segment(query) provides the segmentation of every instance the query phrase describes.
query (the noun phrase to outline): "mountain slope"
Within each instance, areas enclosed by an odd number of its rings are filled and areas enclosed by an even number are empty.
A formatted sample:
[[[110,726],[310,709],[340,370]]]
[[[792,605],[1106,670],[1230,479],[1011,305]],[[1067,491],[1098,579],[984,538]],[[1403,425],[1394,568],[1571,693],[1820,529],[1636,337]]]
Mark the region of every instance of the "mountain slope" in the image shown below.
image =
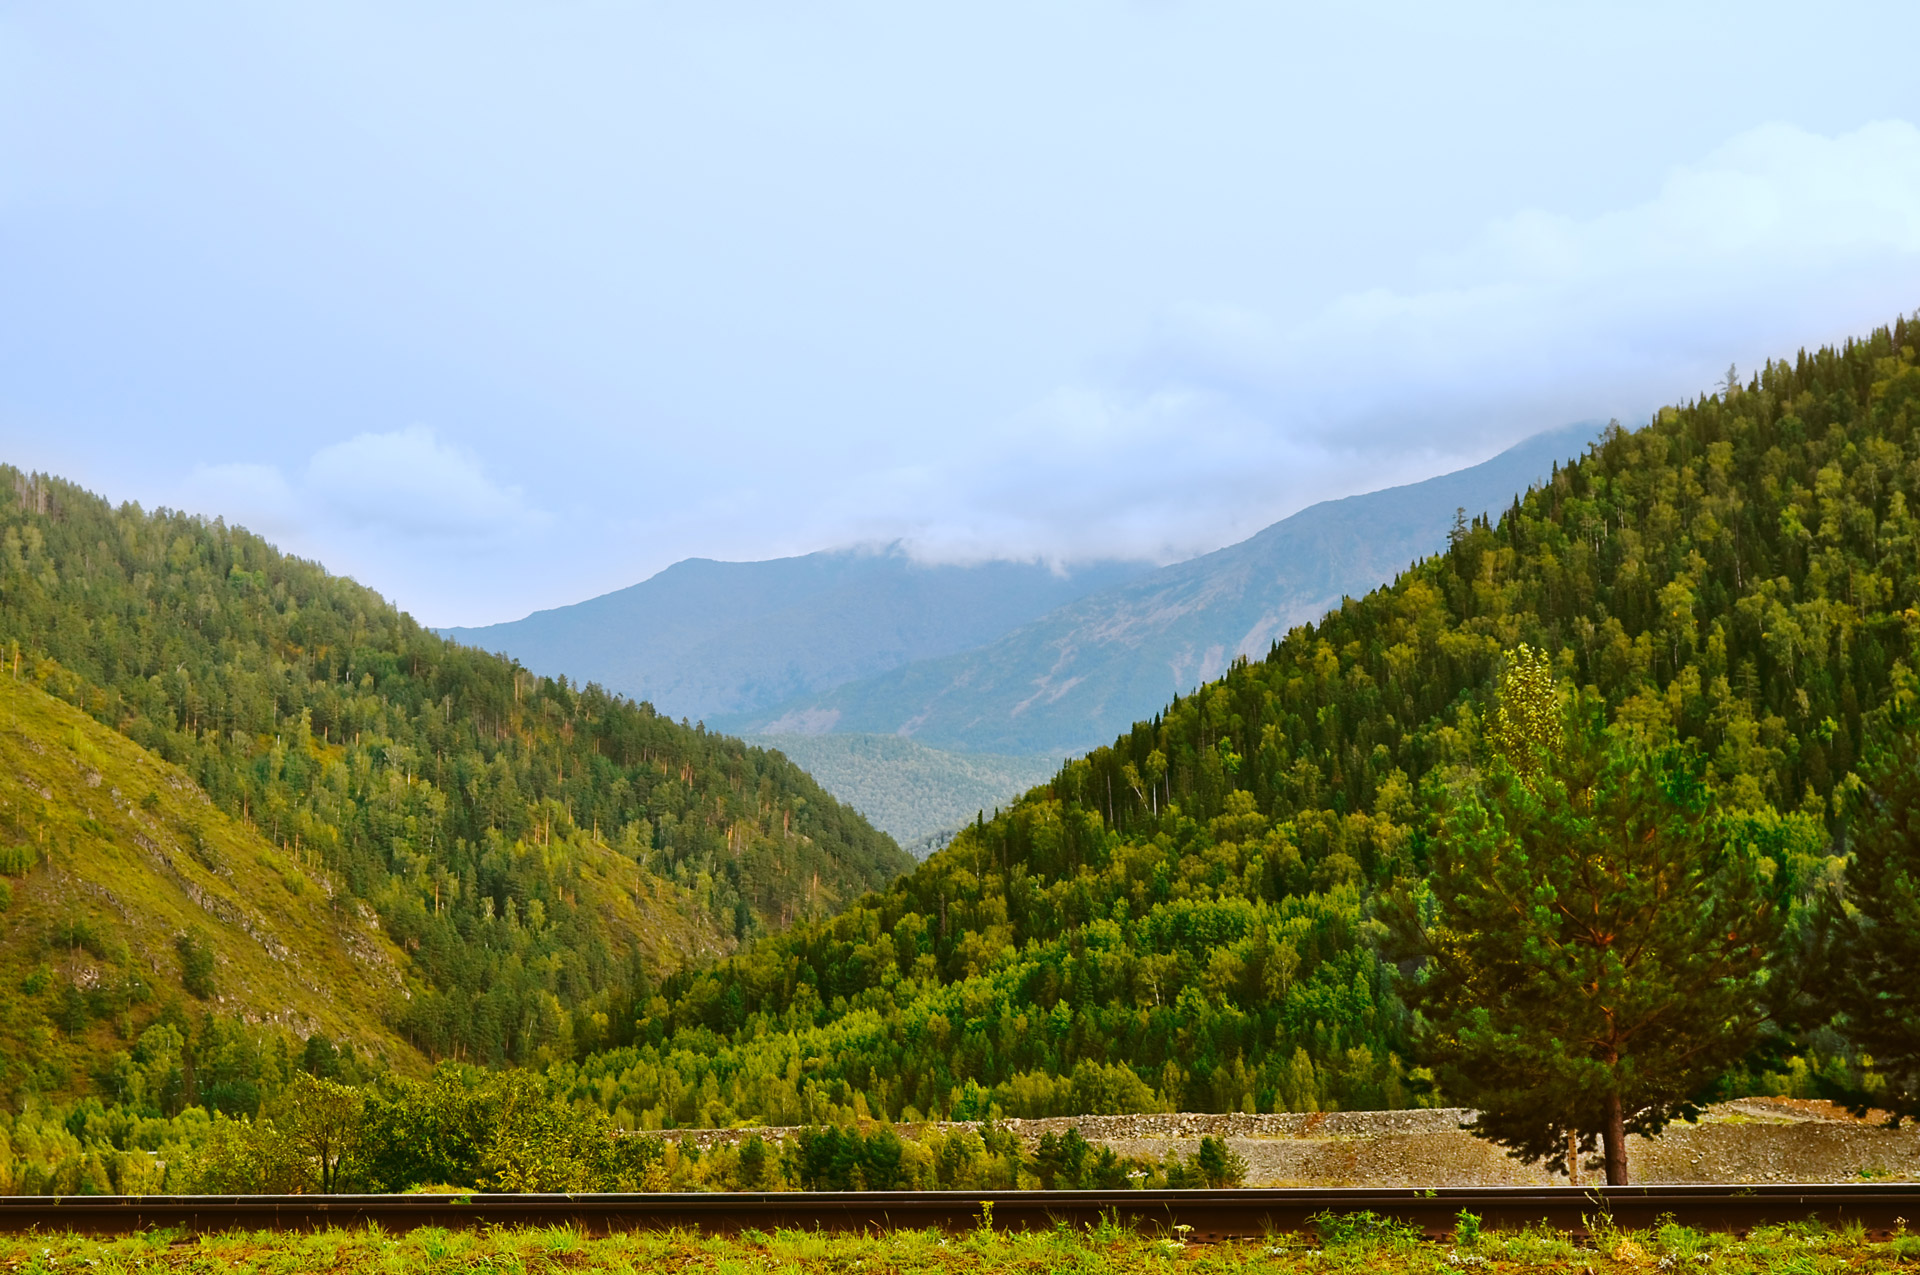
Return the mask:
[[[388,936],[411,954],[414,980],[394,1025],[418,1049],[484,1061],[531,1060],[569,1053],[632,1020],[627,1006],[660,974],[757,931],[832,906],[908,868],[913,860],[783,758],[661,717],[643,705],[547,678],[431,634],[368,589],[280,552],[243,530],[176,513],[116,507],[61,481],[0,468],[0,636],[41,686],[186,771],[222,811],[329,871],[347,895],[375,909]]]
[[[171,1002],[306,1038],[317,1033],[404,1071],[422,1068],[421,1057],[388,1026],[406,993],[409,958],[384,935],[373,909],[344,895],[324,868],[270,844],[257,829],[223,815],[185,774],[23,678],[0,676],[0,897],[0,1029],[0,1093],[26,1084],[46,1094],[81,1085]]]
[[[974,650],[909,665],[760,713],[716,718],[716,725],[743,733],[900,733],[940,748],[1027,755],[1078,752],[1150,715],[1168,699],[1222,673],[1237,656],[1260,656],[1296,625],[1309,623],[1348,596],[1372,590],[1415,559],[1442,546],[1460,508],[1473,515],[1502,508],[1591,440],[1598,428],[1584,424],[1537,436],[1479,465],[1416,484],[1314,505],[1237,544],[1079,599]]]
[[[1561,682],[1594,689],[1617,732],[1698,750],[1728,831],[1765,855],[1792,934],[1804,937],[1809,899],[1845,868],[1827,825],[1848,775],[1872,746],[1890,708],[1920,708],[1920,329],[1905,319],[1858,342],[1770,364],[1748,384],[1661,414],[1638,432],[1611,430],[1581,459],[1379,589],[1286,636],[1265,658],[1240,665],[1080,760],[895,883],[831,918],[767,938],[712,969],[676,979],[640,1024],[636,1045],[555,1069],[575,1094],[654,1124],[956,1114],[1058,1115],[1146,1109],[1289,1110],[1391,1106],[1415,1100],[1398,967],[1380,949],[1375,899],[1421,879],[1435,789],[1481,762],[1480,713],[1505,653],[1522,642],[1549,652]],[[1804,1068],[1844,1068],[1844,1038],[1826,1027],[1811,1036]],[[1732,1091],[1788,1092],[1785,1073],[1730,1076]],[[1781,951],[1781,985],[1794,985],[1798,937]]]
[[[949,834],[982,812],[997,810],[1056,771],[1058,759],[941,751],[897,735],[826,734],[751,737],[750,742],[782,752],[842,800],[917,854],[932,836]]]
[[[442,630],[445,635],[481,649],[501,651],[541,672],[599,685],[650,703],[668,716],[698,719],[753,711],[913,661],[977,646],[1074,598],[1149,571],[1145,563],[1102,562],[1057,572],[1042,564],[997,561],[965,566],[916,563],[895,547],[885,551],[843,550],[761,562],[682,561],[629,588],[508,623]]]

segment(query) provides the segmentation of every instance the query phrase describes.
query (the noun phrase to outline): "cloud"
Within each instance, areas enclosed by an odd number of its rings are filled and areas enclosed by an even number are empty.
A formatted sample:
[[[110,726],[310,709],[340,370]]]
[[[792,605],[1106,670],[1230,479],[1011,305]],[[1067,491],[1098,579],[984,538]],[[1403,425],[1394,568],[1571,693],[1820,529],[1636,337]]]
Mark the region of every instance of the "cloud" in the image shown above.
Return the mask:
[[[1854,334],[1920,303],[1920,129],[1897,119],[1829,135],[1780,124],[1751,129],[1599,209],[1505,208],[1427,259],[1398,267],[1387,252],[1340,272],[1348,290],[1283,300],[1272,264],[1305,260],[1325,246],[1295,236],[1302,222],[1279,216],[1269,244],[1233,242],[1251,264],[1246,271],[1161,273],[1117,301],[1116,338],[1087,338],[1078,367],[1050,346],[1015,374],[983,360],[957,396],[942,388],[939,329],[919,334],[927,363],[894,375],[867,320],[830,309],[819,323],[836,341],[873,343],[872,363],[823,361],[840,379],[806,380],[747,337],[683,362],[682,380],[660,373],[661,396],[554,403],[492,395],[491,437],[512,437],[511,417],[597,421],[590,431],[557,424],[534,464],[525,439],[481,458],[425,426],[359,434],[278,466],[222,462],[193,471],[189,507],[220,513],[380,586],[444,623],[501,619],[631,582],[682,556],[758,558],[852,543],[902,541],[928,559],[1147,557],[1167,561],[1228,544],[1314,501],[1414,480],[1477,461],[1536,431],[1614,415],[1632,424],[1662,404],[1709,390],[1727,369]],[[1407,225],[1433,223],[1424,196],[1408,188]],[[843,389],[867,374],[882,418]]]
[[[1294,318],[1241,298],[1187,300],[1164,307],[1138,346],[954,447],[942,460],[897,475],[889,504],[916,526],[906,534],[927,557],[972,557],[999,551],[1071,557],[1121,551],[1170,558],[1226,544],[1314,500],[1410,480],[1480,459],[1534,432],[1596,417],[1636,420],[1667,402],[1708,391],[1733,361],[1744,367],[1821,341],[1841,339],[1920,304],[1920,128],[1889,120],[1831,138],[1779,123],[1744,132],[1696,163],[1674,169],[1645,201],[1583,218],[1532,208],[1490,222],[1467,244],[1423,263],[1403,282],[1355,290]]]
[[[1676,169],[1647,202],[1582,219],[1531,208],[1493,222],[1472,243],[1425,264],[1413,286],[1372,288],[1343,296],[1302,323],[1284,324],[1252,310],[1187,306],[1168,313],[1157,342],[1139,359],[1138,372],[1191,384],[1283,416],[1292,430],[1347,435],[1359,423],[1382,442],[1416,438],[1432,429],[1434,408],[1456,418],[1491,413],[1486,434],[1503,433],[1513,409],[1634,402],[1705,387],[1681,383],[1698,358],[1726,358],[1759,342],[1748,358],[1787,353],[1796,334],[1842,335],[1868,320],[1884,320],[1920,300],[1920,129],[1890,120],[1833,139],[1777,123],[1743,133],[1697,164]]]
[[[306,467],[304,488],[329,517],[360,527],[386,529],[406,536],[488,539],[546,521],[545,515],[528,507],[520,488],[493,483],[473,454],[439,440],[429,428],[417,425],[389,433],[364,433],[316,452]]]
[[[494,483],[475,456],[442,440],[428,427],[416,425],[392,432],[364,433],[318,450],[292,480],[274,465],[236,462],[196,466],[184,486],[186,508],[216,512],[263,535],[302,544],[347,534],[485,547],[549,524],[551,516],[529,505],[519,487]]]
[[[276,466],[246,463],[197,464],[183,484],[179,498],[181,506],[190,512],[216,515],[271,539],[296,534],[304,528],[299,497]]]

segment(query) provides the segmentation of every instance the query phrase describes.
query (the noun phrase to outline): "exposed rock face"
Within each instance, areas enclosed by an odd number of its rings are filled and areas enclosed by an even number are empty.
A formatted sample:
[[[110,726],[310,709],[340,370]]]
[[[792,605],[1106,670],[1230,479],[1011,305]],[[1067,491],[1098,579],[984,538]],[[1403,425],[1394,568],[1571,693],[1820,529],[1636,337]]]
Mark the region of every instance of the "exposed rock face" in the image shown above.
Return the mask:
[[[1249,1163],[1247,1186],[1514,1186],[1565,1183],[1567,1176],[1520,1163],[1460,1127],[1474,1114],[1462,1108],[1377,1112],[1290,1113],[1263,1115],[1194,1113],[1071,1117],[1003,1122],[1031,1145],[1043,1134],[1077,1127],[1087,1140],[1124,1154],[1159,1159],[1171,1151],[1191,1155],[1205,1135],[1221,1137]],[[1888,1129],[1881,1121],[1856,1119],[1828,1103],[1784,1099],[1744,1099],[1712,1107],[1696,1124],[1674,1124],[1658,1138],[1633,1138],[1629,1159],[1636,1184],[1819,1182],[1877,1179],[1920,1180],[1920,1128]],[[676,1130],[659,1136],[685,1139],[703,1148],[737,1142],[754,1133],[782,1141],[795,1129]],[[901,1126],[903,1136],[925,1129],[972,1128],[973,1124]],[[1594,1182],[1597,1168],[1583,1169],[1582,1183]]]

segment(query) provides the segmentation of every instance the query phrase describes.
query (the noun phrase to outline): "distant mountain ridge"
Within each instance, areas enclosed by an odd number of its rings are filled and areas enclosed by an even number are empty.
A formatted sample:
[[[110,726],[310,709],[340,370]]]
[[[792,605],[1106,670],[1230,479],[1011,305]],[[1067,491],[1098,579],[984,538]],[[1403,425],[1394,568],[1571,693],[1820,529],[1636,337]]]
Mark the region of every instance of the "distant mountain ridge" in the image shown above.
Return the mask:
[[[631,587],[501,624],[439,631],[464,644],[509,655],[535,671],[587,682],[646,701],[668,716],[700,719],[753,712],[909,663],[976,647],[1069,601],[1148,573],[1151,563],[1122,561],[1098,562],[1058,571],[1040,562],[993,561],[968,565],[919,563],[894,545],[883,549],[834,550],[754,563],[686,559]]]
[[[834,733],[901,734],[938,748],[1015,755],[1068,755],[1109,739],[1201,683],[1219,677],[1239,655],[1260,657],[1293,626],[1316,621],[1346,597],[1364,595],[1421,557],[1444,548],[1457,511],[1496,514],[1585,448],[1601,426],[1585,422],[1534,436],[1481,464],[1422,482],[1316,504],[1239,543],[1076,599],[973,650],[920,661],[827,691],[794,698],[770,712],[724,715],[711,724],[732,733],[781,735]]]

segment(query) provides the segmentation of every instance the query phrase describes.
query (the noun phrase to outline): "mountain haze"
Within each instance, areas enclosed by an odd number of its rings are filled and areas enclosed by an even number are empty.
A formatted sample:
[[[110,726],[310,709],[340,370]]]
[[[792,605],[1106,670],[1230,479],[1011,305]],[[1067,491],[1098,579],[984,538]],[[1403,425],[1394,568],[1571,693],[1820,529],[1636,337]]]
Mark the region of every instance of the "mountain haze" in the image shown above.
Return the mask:
[[[1150,563],[1098,562],[1057,571],[1044,564],[1004,561],[965,565],[919,563],[895,548],[836,550],[758,562],[682,561],[631,587],[503,624],[442,630],[443,635],[480,649],[503,652],[537,671],[599,685],[650,703],[669,716],[696,719],[750,713],[908,663],[977,646],[1064,603],[1146,573]]]
[[[1017,755],[1064,755],[1087,748],[1150,716],[1171,697],[1221,675],[1238,656],[1259,657],[1295,626],[1316,621],[1346,597],[1363,595],[1417,559],[1444,547],[1459,510],[1470,516],[1499,511],[1576,454],[1598,433],[1598,425],[1580,424],[1536,436],[1481,464],[1422,482],[1313,505],[1237,544],[1079,598],[976,649],[911,664],[819,694],[796,698],[765,714],[720,716],[715,725],[745,734],[879,733],[905,735],[938,748]]]
[[[859,811],[916,856],[928,852],[939,837],[984,813],[989,814],[1055,773],[1059,759],[938,750],[899,735],[822,734],[750,737],[746,742],[781,752],[839,799]]]

